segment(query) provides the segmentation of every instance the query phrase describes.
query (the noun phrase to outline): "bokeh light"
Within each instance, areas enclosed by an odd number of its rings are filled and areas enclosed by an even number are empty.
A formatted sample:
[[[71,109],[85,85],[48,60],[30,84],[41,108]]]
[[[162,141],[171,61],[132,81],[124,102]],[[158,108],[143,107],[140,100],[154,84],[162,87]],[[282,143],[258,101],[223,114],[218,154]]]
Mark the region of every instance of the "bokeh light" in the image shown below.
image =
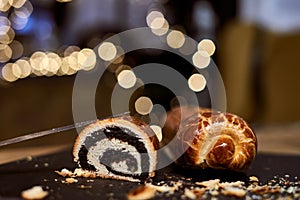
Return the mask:
[[[8,44],[12,42],[15,36],[15,32],[14,31],[11,27],[7,25],[2,25],[4,26],[0,26],[0,43],[4,44]]]
[[[9,4],[15,8],[19,8],[22,7],[27,0],[8,0]]]
[[[62,63],[59,70],[58,69],[57,75],[67,75],[70,70],[70,68],[68,62],[68,57],[63,57],[62,59]]]
[[[5,26],[11,26],[11,23],[8,18],[4,16],[0,16],[0,27]]]
[[[21,11],[13,11],[10,16],[10,18],[9,18],[12,24],[12,27],[16,30],[20,30],[24,29],[28,22],[29,16],[25,15],[27,14],[25,13],[20,10]]]
[[[210,57],[208,53],[204,50],[197,50],[199,51],[195,52],[192,58],[193,63],[196,67],[200,68],[204,68],[208,66],[210,62]]]
[[[164,22],[162,27],[160,28],[153,28],[151,29],[152,33],[158,36],[162,36],[166,34],[168,32],[169,28],[169,24],[167,20],[163,18]]]
[[[33,53],[30,58],[30,64],[33,70],[36,75],[40,75],[39,71],[40,72],[43,71],[48,64],[48,60],[47,56],[45,52],[38,51],[34,53]],[[42,72],[41,74],[43,74]]]
[[[164,19],[164,15],[159,11],[155,11],[157,10],[149,12],[146,18],[146,22],[149,28],[150,26],[150,28],[155,24],[152,24],[155,19]],[[159,27],[160,28],[163,26]]]
[[[78,62],[81,70],[82,69],[87,71],[90,70],[94,68],[96,64],[96,56],[95,52],[91,49],[87,48],[83,48],[78,54]]]
[[[193,91],[198,92],[202,91],[206,86],[206,80],[204,76],[200,74],[193,74],[188,80],[188,84],[189,88]]]
[[[159,29],[163,27],[165,22],[165,18],[163,17],[158,17],[154,19],[153,20],[150,25],[150,28],[153,29]]]
[[[48,65],[44,67],[48,71],[48,75],[52,75],[56,74],[56,73],[59,69],[62,63],[61,59],[56,53],[52,52],[49,52],[46,54],[48,59]]]
[[[13,63],[11,66],[13,75],[18,79],[21,78],[22,74],[22,72],[20,68],[17,64]]]
[[[12,82],[18,79],[13,73],[12,67],[13,63],[8,63],[6,64],[5,64],[1,71],[1,72],[3,79],[9,82]]]
[[[11,6],[8,0],[1,0],[0,3],[0,11],[3,12],[7,12],[11,7]]]
[[[122,70],[117,76],[118,84],[122,87],[126,89],[132,88],[136,83],[137,79],[133,71],[131,70],[125,69],[127,70]]]
[[[183,46],[184,42],[185,42],[185,38],[184,34],[180,31],[176,30],[172,30],[167,36],[167,44],[172,48],[177,49]]]
[[[214,53],[216,49],[215,45],[213,41],[209,39],[204,39],[200,41],[198,45],[198,50],[204,50],[209,54],[207,55],[212,56]]]
[[[114,59],[116,57],[117,51],[116,47],[113,43],[109,42],[103,42],[98,48],[98,54],[100,58],[106,61],[110,61]]]
[[[75,72],[79,70],[80,70],[81,66],[79,65],[78,58],[79,52],[75,51],[73,52],[68,56],[67,56],[65,61],[68,62],[65,64],[68,64],[70,69],[73,69],[70,71],[69,69],[69,73],[66,74],[70,75],[72,74],[68,74],[74,70]]]
[[[0,62],[3,63],[7,62],[11,59],[12,55],[12,50],[9,45],[5,44],[0,44]]]
[[[167,20],[165,18],[162,12],[161,12],[157,10],[152,10],[154,11],[149,12],[146,17],[146,22],[149,28],[150,26],[152,33],[158,36],[161,36],[167,33],[169,29],[169,24]]]
[[[152,111],[153,105],[153,104],[150,98],[145,96],[141,96],[143,97],[140,97],[136,100],[135,105],[135,109],[137,112],[138,113],[142,115],[146,115],[150,113]]]
[[[31,69],[30,62],[29,64],[28,58],[23,58],[18,60],[14,63],[17,65],[18,65],[21,71],[21,75],[20,78],[24,78],[30,75],[31,73]]]

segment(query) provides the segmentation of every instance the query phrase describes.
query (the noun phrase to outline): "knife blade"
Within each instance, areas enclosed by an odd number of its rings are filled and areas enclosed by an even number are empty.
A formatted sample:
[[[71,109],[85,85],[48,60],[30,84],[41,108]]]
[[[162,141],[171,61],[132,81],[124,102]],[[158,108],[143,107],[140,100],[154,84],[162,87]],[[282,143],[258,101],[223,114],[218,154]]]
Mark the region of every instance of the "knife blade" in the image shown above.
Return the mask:
[[[90,121],[78,122],[74,124],[64,126],[55,128],[48,130],[41,131],[24,135],[9,139],[1,141],[0,142],[0,147],[9,145],[32,139],[49,135],[62,132],[73,129],[81,127],[86,126],[96,121],[97,120],[88,120]]]

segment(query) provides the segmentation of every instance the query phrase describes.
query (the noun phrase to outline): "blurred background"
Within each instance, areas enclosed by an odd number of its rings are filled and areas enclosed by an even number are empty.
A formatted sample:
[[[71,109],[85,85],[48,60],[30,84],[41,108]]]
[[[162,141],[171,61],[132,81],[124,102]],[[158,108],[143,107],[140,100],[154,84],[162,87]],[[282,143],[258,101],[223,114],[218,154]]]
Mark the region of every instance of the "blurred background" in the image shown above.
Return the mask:
[[[296,0],[229,0],[225,1],[207,0],[88,0],[1,0],[0,6],[0,140],[6,139],[29,133],[66,125],[73,123],[72,108],[72,93],[75,77],[78,70],[91,70],[94,65],[93,60],[95,56],[91,50],[103,41],[113,35],[134,28],[155,26],[154,20],[158,15],[163,21],[161,27],[173,29],[190,37],[198,42],[207,38],[215,43],[216,50],[212,57],[222,75],[227,95],[227,111],[240,115],[257,129],[262,138],[262,151],[285,151],[286,147],[291,147],[290,153],[299,153],[300,112],[300,56],[299,52],[300,42],[300,2]],[[194,66],[169,53],[152,50],[139,50],[122,56],[122,45],[117,43],[116,50],[120,57],[112,64],[102,77],[104,83],[97,88],[96,101],[102,101],[100,105],[96,104],[98,118],[109,116],[111,112],[106,104],[110,102],[111,93],[108,92],[117,81],[116,75],[120,70],[133,68],[144,63],[155,62],[162,63],[177,69],[188,78],[193,71]],[[71,144],[76,134],[73,130],[60,135],[58,134],[10,146],[11,147],[60,145]],[[173,97],[170,92],[157,86],[145,87],[142,93],[146,94],[153,93],[164,96],[163,101],[164,109],[168,110]],[[208,90],[204,89],[197,94],[203,106],[210,106]],[[191,54],[197,48],[187,42],[184,51]],[[85,67],[80,60],[80,55],[91,61]],[[159,36],[165,34],[162,28],[153,33]],[[267,141],[273,139],[275,144]],[[288,138],[293,138],[289,141],[284,141]]]

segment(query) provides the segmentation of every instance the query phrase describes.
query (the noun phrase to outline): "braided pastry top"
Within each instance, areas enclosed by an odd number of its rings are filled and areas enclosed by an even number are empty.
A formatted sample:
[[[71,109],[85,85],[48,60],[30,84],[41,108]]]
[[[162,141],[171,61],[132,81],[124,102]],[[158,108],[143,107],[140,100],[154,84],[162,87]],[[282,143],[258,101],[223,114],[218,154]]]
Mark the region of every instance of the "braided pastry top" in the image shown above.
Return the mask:
[[[167,138],[164,142],[169,142],[173,136],[176,142],[176,147],[172,150],[178,152],[176,153],[185,152],[177,161],[177,163],[187,166],[203,168],[215,168],[228,169],[238,171],[243,171],[248,168],[251,163],[254,159],[257,149],[257,140],[253,131],[247,123],[241,118],[236,115],[212,110],[192,107],[185,107],[181,108],[176,108],[169,113],[164,129],[164,134],[166,133]],[[181,118],[183,123],[179,124]],[[173,117],[173,121],[169,119]],[[174,120],[175,117],[178,120]],[[173,124],[177,121],[177,124]]]

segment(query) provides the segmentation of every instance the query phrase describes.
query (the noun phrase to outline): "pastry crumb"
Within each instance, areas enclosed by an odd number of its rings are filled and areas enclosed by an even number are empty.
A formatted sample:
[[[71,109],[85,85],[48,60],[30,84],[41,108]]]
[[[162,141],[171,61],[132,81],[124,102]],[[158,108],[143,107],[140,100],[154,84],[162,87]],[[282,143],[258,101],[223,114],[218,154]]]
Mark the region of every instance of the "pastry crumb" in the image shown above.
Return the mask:
[[[64,182],[63,180],[62,183],[66,183],[71,184],[72,183],[76,183],[79,181],[77,179],[70,177],[72,178],[66,178]]]
[[[193,191],[187,188],[185,188],[184,192],[184,196],[191,199],[196,199],[196,195],[192,192]]]
[[[130,191],[127,195],[127,199],[130,200],[137,200],[150,199],[154,197],[156,193],[156,189],[150,186],[144,185],[142,185]]]
[[[48,196],[49,193],[46,190],[45,192],[41,186],[33,186],[33,187],[26,190],[22,191],[21,196],[23,199],[30,200],[36,200],[43,199]]]
[[[229,196],[233,196],[238,197],[240,198],[245,196],[247,192],[245,189],[236,187],[228,186],[226,187],[222,190],[221,191],[222,194]]]

